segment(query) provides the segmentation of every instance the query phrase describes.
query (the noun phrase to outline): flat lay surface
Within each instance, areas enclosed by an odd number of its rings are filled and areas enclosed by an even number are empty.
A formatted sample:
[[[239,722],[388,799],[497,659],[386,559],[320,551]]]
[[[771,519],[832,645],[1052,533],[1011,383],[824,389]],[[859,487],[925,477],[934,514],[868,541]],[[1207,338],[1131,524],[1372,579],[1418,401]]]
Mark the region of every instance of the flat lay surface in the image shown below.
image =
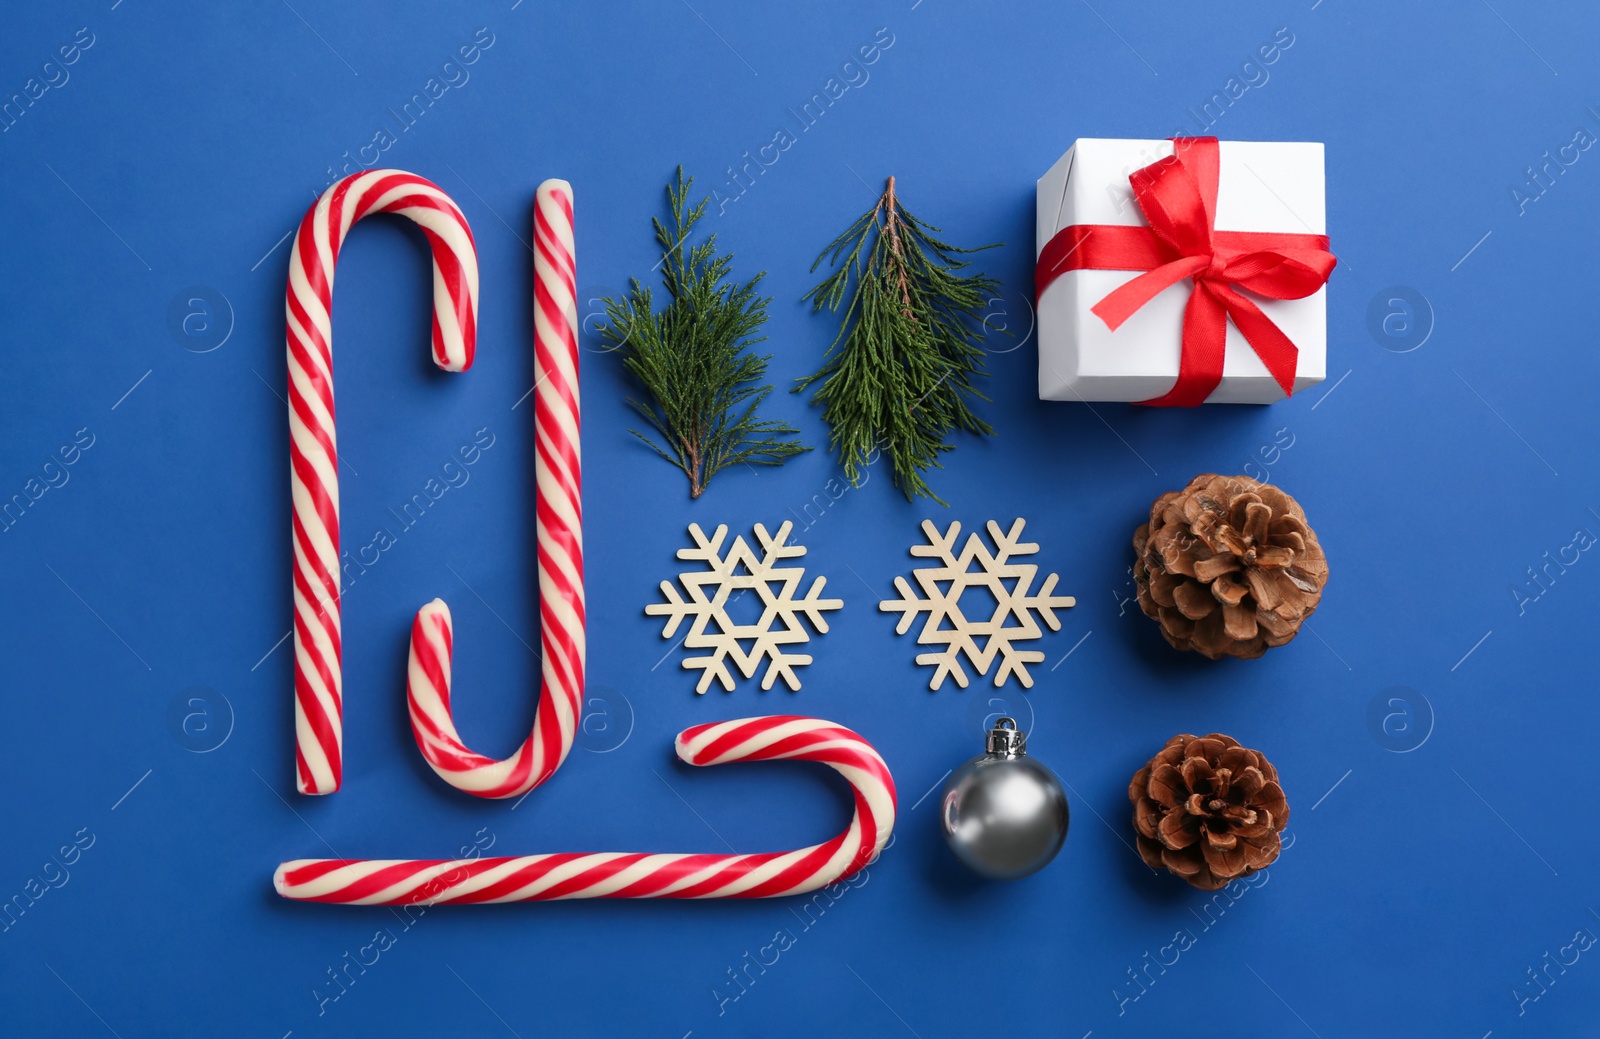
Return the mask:
[[[186,8],[109,0],[28,6],[0,34],[0,179],[6,197],[0,319],[10,387],[0,412],[0,548],[10,705],[0,866],[0,991],[13,1035],[952,1036],[1007,1031],[1074,1038],[1173,1034],[1591,1036],[1600,977],[1600,831],[1589,825],[1600,529],[1592,291],[1600,272],[1600,79],[1590,55],[1600,10],[1508,0],[1396,5],[1362,2],[959,5],[942,0],[761,6],[716,0],[360,6],[301,0]],[[1200,136],[1325,144],[1326,228],[1339,263],[1327,285],[1327,379],[1277,404],[1174,409],[1039,400],[1034,321],[1035,183],[1077,139]],[[315,198],[344,174],[382,166],[428,177],[458,202],[476,238],[481,274],[476,363],[459,375],[433,367],[428,243],[407,220],[364,219],[343,244],[333,298],[343,545],[344,786],[331,797],[296,793],[284,292],[292,233]],[[278,863],[303,858],[470,858],[572,851],[762,852],[828,841],[850,821],[850,786],[815,762],[685,765],[672,743],[689,726],[768,714],[814,715],[854,730],[881,753],[899,790],[894,840],[864,872],[809,899],[581,902],[397,910],[291,903],[272,890]],[[881,456],[849,487],[817,407],[788,388],[817,369],[840,324],[803,302],[816,254],[878,198],[891,174],[904,206],[941,230],[994,279],[977,413],[997,435],[953,434],[930,500],[906,503]],[[588,682],[575,748],[557,773],[523,800],[482,801],[443,783],[414,746],[404,693],[412,614],[438,596],[453,614],[454,715],[466,746],[500,759],[527,738],[540,686],[533,435],[533,199],[547,177],[572,183],[579,299]],[[635,386],[597,328],[634,276],[661,292],[651,224],[680,163],[739,284],[765,270],[768,417],[792,424],[812,450],[776,467],[728,467],[692,502],[683,476],[633,437]],[[1293,641],[1256,661],[1174,651],[1135,601],[1132,537],[1156,498],[1203,473],[1250,476],[1292,494],[1329,560],[1321,604]],[[806,577],[842,603],[804,643],[797,680],[708,682],[646,609],[685,571],[690,523],[750,543],[788,522]],[[1128,781],[1176,734],[1226,733],[1272,761],[1292,810],[1278,861],[1212,894],[1145,866],[1136,848]],[[1064,606],[1026,647],[1044,656],[999,689],[970,662],[933,692],[917,634],[878,606],[921,566],[922,521],[972,534],[1018,521]],[[939,834],[940,789],[1005,714],[1067,789],[1072,825],[1054,863],[1016,882],[984,881],[960,865]]]

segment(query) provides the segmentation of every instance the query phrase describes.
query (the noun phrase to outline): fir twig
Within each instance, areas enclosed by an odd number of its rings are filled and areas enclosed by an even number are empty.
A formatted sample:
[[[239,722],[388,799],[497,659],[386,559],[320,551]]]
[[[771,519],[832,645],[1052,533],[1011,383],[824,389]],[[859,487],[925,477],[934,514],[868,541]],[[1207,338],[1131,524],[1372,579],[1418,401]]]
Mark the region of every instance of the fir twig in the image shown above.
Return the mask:
[[[736,463],[776,465],[809,448],[794,441],[800,430],[782,421],[759,419],[757,412],[774,387],[756,385],[765,375],[769,355],[748,354],[745,348],[766,338],[755,334],[765,322],[770,299],[755,294],[764,272],[742,285],[723,284],[731,268],[732,255],[716,255],[714,234],[692,247],[685,244],[708,204],[705,199],[690,207],[687,198],[694,179],[685,180],[681,165],[667,190],[672,226],[652,217],[655,236],[662,249],[662,278],[671,301],[658,313],[653,311],[652,291],[635,278],[623,300],[605,299],[606,322],[598,331],[622,353],[625,369],[641,383],[647,399],[628,400],[655,435],[629,430],[689,477],[691,498],[698,498],[715,473]]]
[[[892,175],[881,199],[826,248],[811,267],[814,273],[824,262],[837,269],[802,298],[813,302],[813,310],[839,311],[848,294],[839,331],[819,372],[798,381],[797,393],[821,381],[811,400],[822,405],[831,430],[830,443],[852,484],[859,484],[862,470],[883,450],[892,457],[894,482],[909,500],[921,495],[942,503],[924,477],[952,447],[945,440],[952,429],[991,436],[994,430],[971,410],[971,398],[985,399],[973,383],[983,372],[982,310],[995,296],[999,282],[982,274],[963,275],[970,263],[960,256],[996,246],[962,249],[936,238],[940,229],[916,219],[898,202]]]

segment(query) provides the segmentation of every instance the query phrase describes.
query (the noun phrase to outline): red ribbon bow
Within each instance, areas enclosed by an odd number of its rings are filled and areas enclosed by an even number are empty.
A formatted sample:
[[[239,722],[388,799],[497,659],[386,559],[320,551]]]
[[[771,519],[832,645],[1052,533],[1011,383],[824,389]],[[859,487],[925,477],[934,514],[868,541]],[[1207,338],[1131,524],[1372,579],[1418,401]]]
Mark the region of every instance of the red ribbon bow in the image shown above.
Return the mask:
[[[1234,284],[1270,299],[1299,299],[1312,295],[1327,281],[1336,264],[1326,235],[1224,231],[1214,230],[1219,173],[1219,146],[1215,137],[1173,138],[1174,154],[1130,174],[1133,193],[1150,226],[1071,225],[1058,232],[1043,249],[1036,266],[1036,292],[1041,295],[1061,273],[1087,269],[1144,271],[1108,295],[1091,309],[1113,331],[1161,291],[1188,277],[1195,283],[1184,316],[1180,369],[1176,384],[1166,395],[1141,403],[1160,406],[1201,405],[1220,383],[1225,359],[1226,323],[1230,317],[1286,394],[1292,394],[1298,355],[1297,346],[1251,300],[1233,289]]]

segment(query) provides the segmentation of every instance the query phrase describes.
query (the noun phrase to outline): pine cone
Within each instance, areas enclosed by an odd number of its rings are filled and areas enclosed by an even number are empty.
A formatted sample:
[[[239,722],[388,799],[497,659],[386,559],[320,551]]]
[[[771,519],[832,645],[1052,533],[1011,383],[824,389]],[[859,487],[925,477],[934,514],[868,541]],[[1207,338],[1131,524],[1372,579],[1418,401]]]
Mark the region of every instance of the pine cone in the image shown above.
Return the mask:
[[[1150,521],[1137,530],[1132,541],[1137,554],[1133,568],[1139,604],[1148,616],[1159,621],[1167,641],[1178,649],[1191,649],[1213,659],[1228,656],[1249,659],[1292,640],[1319,603],[1328,572],[1327,560],[1298,503],[1285,492],[1245,476],[1228,477],[1208,474],[1195,477],[1183,491],[1164,493],[1151,507]]]
[[[1271,864],[1281,852],[1280,834],[1289,819],[1289,808],[1275,769],[1259,752],[1245,748],[1229,736],[1215,733],[1202,737],[1177,735],[1133,777],[1129,789],[1140,856],[1153,868],[1166,868],[1202,890],[1215,890]]]

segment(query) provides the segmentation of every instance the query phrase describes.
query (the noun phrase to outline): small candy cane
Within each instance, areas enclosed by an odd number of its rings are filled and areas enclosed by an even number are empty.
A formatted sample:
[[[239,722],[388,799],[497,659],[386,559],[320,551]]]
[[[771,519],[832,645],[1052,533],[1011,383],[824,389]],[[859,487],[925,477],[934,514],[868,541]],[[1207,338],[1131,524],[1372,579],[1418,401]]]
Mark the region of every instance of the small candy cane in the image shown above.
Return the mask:
[[[498,761],[467,749],[458,734],[451,712],[452,619],[448,607],[437,599],[418,610],[413,626],[408,673],[408,704],[416,744],[436,773],[456,788],[486,798],[518,798],[549,778],[565,760],[576,736],[585,682],[585,609],[583,569],[579,385],[572,191],[567,181],[547,180],[537,188],[535,220],[535,471],[538,499],[536,522],[540,604],[543,693],[530,737],[511,757]]]
[[[854,793],[855,810],[848,829],[827,842],[791,851],[740,854],[563,853],[456,860],[352,860],[304,859],[280,864],[273,877],[278,894],[296,900],[359,905],[431,905],[598,898],[758,898],[802,894],[849,877],[873,861],[889,840],[896,814],[896,788],[886,764],[873,747],[853,731],[821,719],[779,716],[705,724],[682,731],[675,744],[680,759],[700,767],[741,761],[804,760],[826,763],[846,778]]]
[[[432,251],[434,283],[433,352],[437,366],[457,373],[471,367],[475,348],[478,289],[478,272],[474,240],[461,210],[439,187],[403,170],[383,169],[347,176],[328,189],[303,218],[291,252],[286,297],[289,419],[291,468],[297,784],[301,794],[325,794],[338,790],[342,781],[342,696],[338,480],[330,312],[335,266],[344,239],[356,221],[374,213],[391,213],[409,218],[423,229]]]

